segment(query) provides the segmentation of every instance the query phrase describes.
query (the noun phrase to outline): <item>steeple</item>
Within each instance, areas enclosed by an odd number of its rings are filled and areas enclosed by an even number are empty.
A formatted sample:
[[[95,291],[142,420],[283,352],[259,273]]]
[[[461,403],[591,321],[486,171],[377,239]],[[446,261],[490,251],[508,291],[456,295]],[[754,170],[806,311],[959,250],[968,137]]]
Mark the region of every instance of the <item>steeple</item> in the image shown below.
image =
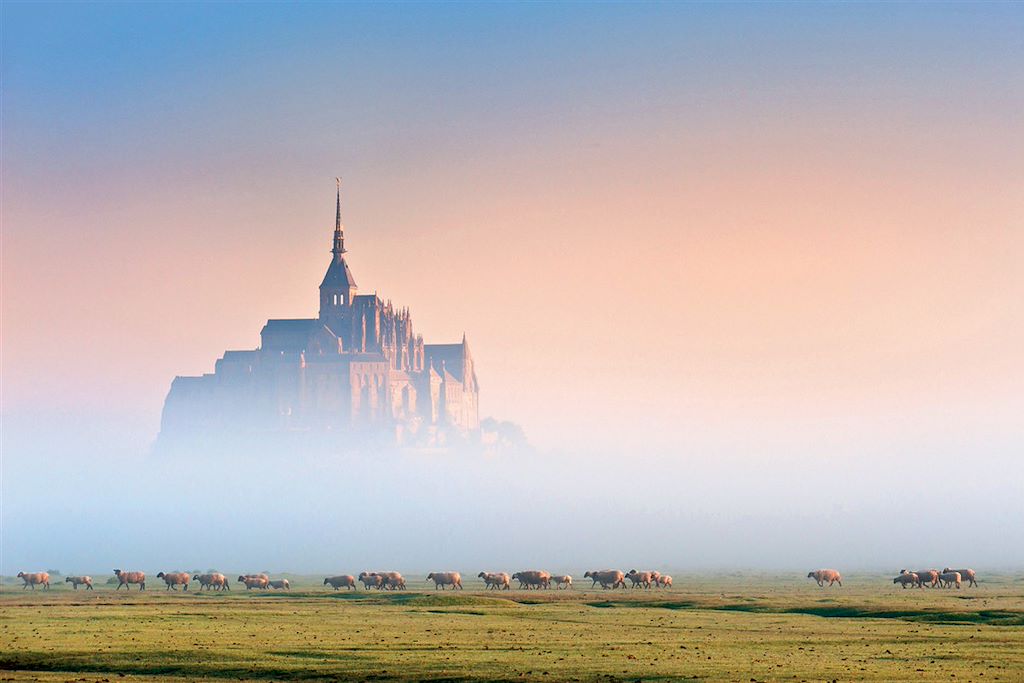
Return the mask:
[[[345,253],[343,227],[341,220],[340,195],[341,178],[336,178],[337,191],[336,198],[336,222],[333,238],[332,259],[320,287],[320,320],[330,324],[335,331],[340,331],[343,326],[342,321],[356,294],[357,288],[354,278],[344,258]]]
[[[340,191],[341,177],[336,177],[337,194],[336,197],[336,223],[334,232],[332,253],[336,261],[341,259],[341,255],[345,253],[343,227],[341,220]]]

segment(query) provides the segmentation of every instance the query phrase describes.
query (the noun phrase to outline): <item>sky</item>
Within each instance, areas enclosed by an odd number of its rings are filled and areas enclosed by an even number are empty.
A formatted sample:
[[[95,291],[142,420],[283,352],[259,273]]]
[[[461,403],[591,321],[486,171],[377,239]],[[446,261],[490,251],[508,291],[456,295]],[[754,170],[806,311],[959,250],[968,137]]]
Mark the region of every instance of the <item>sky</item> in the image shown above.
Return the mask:
[[[795,567],[807,563],[879,568],[950,557],[988,567],[1024,567],[1024,41],[1024,8],[1015,3],[329,4],[70,4],[2,4],[2,207],[2,574],[26,565],[102,567],[117,559],[153,565],[230,546],[238,561],[324,571],[355,560],[412,565],[525,558],[562,563],[644,560],[669,566]],[[536,450],[525,475],[520,463],[461,463],[447,476],[418,461],[368,493],[349,463],[297,460],[291,475],[267,483],[225,457],[210,474],[155,461],[150,452],[172,377],[209,372],[225,349],[255,348],[267,318],[315,316],[319,282],[329,261],[336,175],[342,175],[348,261],[361,288],[408,307],[429,344],[468,337],[481,383],[481,413],[521,424]],[[299,523],[331,507],[339,490],[357,506],[396,498],[406,556],[345,530],[346,505],[318,532]],[[279,519],[277,555],[266,558],[253,530],[198,541],[184,530],[152,535],[166,507],[179,508],[189,530],[222,513],[244,528],[242,510],[254,505]],[[523,499],[538,530],[495,540],[487,529],[514,525]],[[484,507],[460,532],[438,530],[422,521]],[[447,492],[439,513],[412,473]],[[109,519],[142,518],[111,537]],[[339,547],[325,550],[316,533],[330,534]],[[595,531],[594,507],[612,519]],[[568,548],[559,528],[576,529]]]

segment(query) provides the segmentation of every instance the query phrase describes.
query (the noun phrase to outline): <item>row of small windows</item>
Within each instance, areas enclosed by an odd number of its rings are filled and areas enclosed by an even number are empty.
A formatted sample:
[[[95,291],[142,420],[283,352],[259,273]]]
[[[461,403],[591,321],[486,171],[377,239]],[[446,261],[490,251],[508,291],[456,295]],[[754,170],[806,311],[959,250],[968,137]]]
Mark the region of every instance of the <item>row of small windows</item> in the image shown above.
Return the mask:
[[[345,298],[343,294],[331,294],[331,305],[345,305]]]

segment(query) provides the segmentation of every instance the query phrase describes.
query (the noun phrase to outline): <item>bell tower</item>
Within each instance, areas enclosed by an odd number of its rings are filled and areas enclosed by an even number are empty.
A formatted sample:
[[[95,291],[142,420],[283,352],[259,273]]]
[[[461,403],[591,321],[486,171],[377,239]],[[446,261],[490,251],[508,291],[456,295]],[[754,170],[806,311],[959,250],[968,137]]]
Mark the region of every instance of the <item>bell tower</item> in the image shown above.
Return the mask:
[[[332,322],[339,323],[346,317],[351,308],[357,289],[356,283],[344,258],[345,253],[343,225],[341,220],[340,193],[341,178],[336,178],[337,189],[336,204],[336,223],[333,238],[332,259],[320,287],[320,320],[330,327]],[[341,327],[331,327],[339,331]]]

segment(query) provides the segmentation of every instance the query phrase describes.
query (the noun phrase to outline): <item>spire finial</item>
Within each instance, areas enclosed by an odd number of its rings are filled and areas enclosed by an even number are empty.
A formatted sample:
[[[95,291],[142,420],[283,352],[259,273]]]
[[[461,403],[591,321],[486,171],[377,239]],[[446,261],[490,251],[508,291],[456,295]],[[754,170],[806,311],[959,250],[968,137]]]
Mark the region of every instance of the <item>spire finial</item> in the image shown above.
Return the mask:
[[[339,231],[341,230],[341,222],[340,199],[340,192],[341,178],[336,176],[337,197],[336,208],[336,230]]]
[[[337,260],[347,251],[344,247],[344,241],[343,228],[341,220],[340,194],[341,178],[336,176],[336,186],[337,190],[336,199],[336,223],[333,240],[332,254],[334,254]]]

